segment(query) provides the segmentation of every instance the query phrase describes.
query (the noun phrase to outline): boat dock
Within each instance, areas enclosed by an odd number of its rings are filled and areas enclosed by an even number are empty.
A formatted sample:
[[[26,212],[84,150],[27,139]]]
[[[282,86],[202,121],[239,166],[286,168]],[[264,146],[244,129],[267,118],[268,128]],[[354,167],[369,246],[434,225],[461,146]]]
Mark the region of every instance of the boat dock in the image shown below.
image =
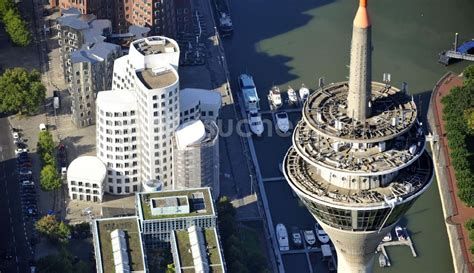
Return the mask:
[[[410,249],[412,253],[413,257],[417,258],[417,254],[410,236],[409,236],[407,232],[407,239],[405,240],[397,240],[386,242],[381,242],[377,248],[377,252],[382,252],[384,256],[385,255],[387,263],[386,267],[390,267],[391,265],[390,259],[386,250],[386,247],[391,246],[408,246]]]
[[[443,52],[439,54],[439,58],[438,62],[443,64],[447,66],[448,65],[450,64],[451,59],[474,61],[474,54],[470,54],[469,52],[474,49],[474,39],[466,42],[461,45],[458,47],[459,34],[457,32],[455,35],[454,46],[452,50],[448,50]]]

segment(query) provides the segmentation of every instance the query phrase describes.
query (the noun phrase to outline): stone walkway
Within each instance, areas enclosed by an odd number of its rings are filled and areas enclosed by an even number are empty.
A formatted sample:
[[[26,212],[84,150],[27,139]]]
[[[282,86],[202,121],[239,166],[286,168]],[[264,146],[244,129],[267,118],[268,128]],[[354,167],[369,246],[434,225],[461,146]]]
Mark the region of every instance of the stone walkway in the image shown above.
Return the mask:
[[[452,73],[445,75],[437,85],[433,91],[432,106],[433,104],[432,112],[434,116],[435,129],[439,136],[439,142],[438,147],[441,156],[437,155],[437,152],[434,153],[446,181],[439,181],[439,183],[446,183],[449,189],[450,202],[452,211],[452,216],[450,216],[446,219],[447,223],[456,225],[458,233],[457,238],[461,243],[461,249],[468,268],[469,272],[474,272],[474,268],[472,264],[472,256],[470,253],[469,249],[472,243],[467,230],[464,226],[467,220],[474,218],[474,208],[468,207],[461,201],[457,195],[458,189],[454,170],[449,155],[448,141],[446,136],[445,123],[442,117],[443,106],[441,100],[444,96],[448,95],[453,87],[462,86],[462,78]],[[452,253],[455,258],[457,253]]]

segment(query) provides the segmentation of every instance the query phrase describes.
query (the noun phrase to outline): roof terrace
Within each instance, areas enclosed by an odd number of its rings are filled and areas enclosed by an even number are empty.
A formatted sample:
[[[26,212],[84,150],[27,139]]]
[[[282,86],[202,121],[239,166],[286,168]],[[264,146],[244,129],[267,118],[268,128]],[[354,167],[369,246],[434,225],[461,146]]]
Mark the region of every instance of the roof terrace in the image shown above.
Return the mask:
[[[329,85],[315,91],[308,99],[303,111],[303,118],[313,130],[317,131],[322,135],[344,141],[359,142],[377,142],[387,140],[395,137],[405,132],[415,123],[417,116],[416,106],[411,97],[398,89],[381,83],[372,82],[372,97],[369,103],[371,106],[371,116],[363,123],[352,119],[348,116],[347,111],[348,82],[341,82]]]
[[[138,203],[144,220],[166,219],[171,218],[191,217],[196,216],[215,215],[213,202],[210,193],[209,188],[197,188],[199,189],[194,189],[174,191],[166,191],[147,193],[143,192],[138,194],[139,201]],[[189,212],[181,213],[156,214],[152,213],[151,200],[162,200],[167,197],[179,197],[182,201],[185,196],[189,203]]]
[[[174,70],[170,67],[157,67],[151,69],[147,68],[136,72],[137,76],[145,86],[149,89],[155,89],[164,88],[169,86],[176,82],[178,78]]]
[[[387,201],[399,198],[405,199],[418,194],[431,183],[433,176],[433,164],[431,159],[426,151],[410,166],[402,170],[386,185],[369,189],[351,189],[339,187],[332,184],[321,177],[317,169],[313,166],[306,162],[303,158],[299,156],[293,146],[288,152],[284,160],[284,172],[287,179],[290,184],[299,191],[315,199],[333,204],[354,208],[361,207],[388,206]]]
[[[177,44],[172,40],[165,37],[159,36],[154,36],[140,39],[131,44],[137,49],[137,51],[144,55],[179,52],[179,48]]]

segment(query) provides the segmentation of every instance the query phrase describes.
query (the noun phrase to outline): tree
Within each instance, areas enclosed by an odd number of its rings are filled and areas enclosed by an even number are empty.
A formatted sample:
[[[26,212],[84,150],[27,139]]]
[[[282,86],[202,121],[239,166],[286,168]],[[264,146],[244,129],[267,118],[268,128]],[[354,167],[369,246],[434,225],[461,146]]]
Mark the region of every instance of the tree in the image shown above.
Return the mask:
[[[470,65],[463,71],[464,83],[465,86],[472,86],[474,83],[474,65]]]
[[[63,222],[62,221],[58,221],[54,215],[47,215],[38,220],[35,226],[36,230],[40,233],[44,235],[53,242],[67,243],[69,239],[70,235],[70,227]]]
[[[40,176],[40,185],[43,190],[48,191],[52,191],[60,188],[62,184],[56,169],[54,166],[50,165],[45,165],[41,171]]]
[[[56,273],[60,272],[79,273],[84,273],[91,272],[86,263],[80,260],[77,264],[74,264],[73,258],[71,254],[67,250],[63,248],[58,255],[49,255],[42,258],[38,260],[37,266],[38,272],[45,273]]]
[[[55,146],[52,135],[49,131],[40,131],[38,138],[37,148],[39,153],[41,156],[44,162],[46,162],[46,154],[52,155],[54,151],[54,146]]]
[[[174,263],[170,264],[167,265],[165,273],[175,273],[175,268]]]
[[[30,44],[31,40],[30,33],[25,22],[22,19],[19,13],[14,9],[9,9],[3,17],[3,21],[5,26],[5,29],[13,43],[20,46],[26,46]]]
[[[18,112],[21,114],[30,114],[36,111],[39,105],[44,101],[46,89],[41,82],[40,74],[34,70],[30,73],[23,68],[15,68],[13,69],[7,69],[4,74],[0,78],[0,112]]]
[[[46,165],[50,165],[54,167],[54,168],[58,167],[56,165],[56,161],[54,157],[49,153],[44,153],[42,157],[43,160],[43,164]]]
[[[0,20],[3,20],[3,18],[8,11],[11,10],[15,9],[15,5],[13,1],[11,0],[0,0]]]

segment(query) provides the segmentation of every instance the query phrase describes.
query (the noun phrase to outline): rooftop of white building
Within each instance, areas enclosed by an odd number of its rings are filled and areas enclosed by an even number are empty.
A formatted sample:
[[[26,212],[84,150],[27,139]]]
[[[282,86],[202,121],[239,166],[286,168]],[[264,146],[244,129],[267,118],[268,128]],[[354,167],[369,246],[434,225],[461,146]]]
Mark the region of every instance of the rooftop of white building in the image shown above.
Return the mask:
[[[217,135],[218,131],[217,125],[212,121],[207,120],[205,121],[197,120],[193,120],[180,125],[177,129],[175,133],[175,137],[176,145],[179,150],[183,150],[190,146],[214,140]]]
[[[139,217],[144,220],[154,220],[172,218],[192,217],[197,216],[215,215],[214,205],[212,199],[210,188],[191,188],[193,189],[182,190],[178,190],[155,192],[145,192],[137,193],[137,206],[140,211],[138,213]],[[164,214],[156,215],[152,214],[152,205],[156,205],[160,205],[152,202],[161,199],[168,197],[178,197],[180,198],[187,197],[189,209],[189,213],[173,214]],[[187,205],[183,203],[180,205]]]
[[[169,38],[162,36],[152,36],[146,38],[140,39],[133,42],[131,46],[136,47],[137,51],[144,55],[179,52],[179,47],[177,43],[173,40]]]
[[[69,166],[67,171],[67,175],[68,179],[74,179],[78,178],[84,181],[98,181],[100,182],[104,180],[106,175],[106,168],[103,162],[98,158],[94,156],[82,156],[73,160]]]
[[[204,123],[200,120],[196,120],[185,123],[178,127],[175,133],[176,141],[178,149],[183,149],[190,145],[198,143],[205,138],[206,134]]]
[[[146,88],[151,89],[165,88],[177,82],[178,80],[178,76],[176,72],[172,67],[168,65],[169,66],[164,66],[151,68],[147,68],[142,70],[137,70],[137,76],[145,86]]]
[[[103,110],[113,112],[119,112],[133,110],[137,104],[136,100],[135,95],[132,91],[124,90],[114,90],[112,91],[102,91],[98,92],[97,99],[96,103],[102,111]]]

